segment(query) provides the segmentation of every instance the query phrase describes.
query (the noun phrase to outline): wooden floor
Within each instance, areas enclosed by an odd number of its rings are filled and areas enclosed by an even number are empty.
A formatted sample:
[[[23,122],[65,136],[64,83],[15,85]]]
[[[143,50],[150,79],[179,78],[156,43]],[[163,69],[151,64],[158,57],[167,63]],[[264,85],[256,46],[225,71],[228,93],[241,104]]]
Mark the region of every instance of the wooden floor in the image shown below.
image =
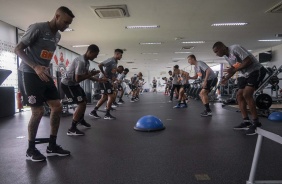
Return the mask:
[[[87,115],[93,108],[93,104],[87,107],[85,118],[92,126],[91,130],[79,127],[87,135],[80,137],[71,137],[66,135],[67,130],[71,125],[72,116],[62,117],[57,141],[62,147],[71,151],[71,157],[48,157],[46,162],[36,163],[25,160],[25,154],[27,147],[27,127],[30,116],[30,112],[17,113],[14,117],[0,118],[0,184],[39,184],[43,183],[54,184],[86,184],[90,183],[97,184],[244,184],[249,176],[257,136],[246,136],[242,131],[233,131],[232,127],[241,122],[241,114],[233,111],[223,109],[220,103],[212,104],[213,117],[203,117],[199,115],[204,109],[200,101],[190,101],[187,109],[172,109],[176,102],[168,103],[168,97],[161,94],[144,93],[138,102],[130,103],[128,98],[123,100],[127,101],[111,114],[117,117],[117,120],[94,119]],[[267,139],[263,142],[256,178],[260,180],[282,180],[282,174],[282,146]],[[153,115],[161,119],[167,129],[157,132],[138,132],[133,129],[138,119],[146,115]],[[260,118],[264,129],[282,135],[282,123],[272,122],[265,118]],[[37,137],[48,137],[50,129],[49,122],[49,117],[44,117],[40,125]],[[45,155],[46,144],[41,144],[36,147]]]

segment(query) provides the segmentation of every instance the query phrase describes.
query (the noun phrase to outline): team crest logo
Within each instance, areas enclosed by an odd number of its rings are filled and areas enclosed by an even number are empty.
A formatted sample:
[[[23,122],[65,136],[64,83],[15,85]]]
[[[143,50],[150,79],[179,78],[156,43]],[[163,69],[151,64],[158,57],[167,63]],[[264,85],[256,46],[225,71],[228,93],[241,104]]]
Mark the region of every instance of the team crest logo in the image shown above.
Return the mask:
[[[83,100],[81,96],[78,96],[77,99],[79,102]]]
[[[31,95],[31,96],[28,97],[28,103],[31,104],[35,104],[36,102],[36,96]]]

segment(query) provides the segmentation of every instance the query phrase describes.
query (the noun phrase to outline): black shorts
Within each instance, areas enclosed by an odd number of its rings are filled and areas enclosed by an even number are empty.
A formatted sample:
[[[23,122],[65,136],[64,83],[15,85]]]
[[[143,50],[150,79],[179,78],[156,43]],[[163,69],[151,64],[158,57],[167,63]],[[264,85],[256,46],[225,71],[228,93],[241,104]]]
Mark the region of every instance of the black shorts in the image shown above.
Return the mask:
[[[60,98],[58,92],[58,91],[52,78],[48,77],[50,81],[46,82],[45,82],[40,79],[37,74],[24,72],[19,71],[19,78],[20,90],[23,94],[24,104],[28,104],[26,105],[34,107],[38,106],[42,106],[44,102],[48,101],[49,100],[59,100]]]
[[[266,74],[266,71],[264,67],[263,68],[262,66],[260,70],[253,71],[252,74],[251,72],[247,78],[243,77],[239,77],[238,80],[238,84],[237,84],[239,89],[243,89],[247,86],[253,87],[256,89],[257,89],[264,78]]]
[[[129,84],[129,86],[132,91],[137,89],[137,87],[135,85]]]
[[[180,88],[184,88],[182,89],[186,90],[190,88],[190,84],[185,84],[180,86],[182,87]]]
[[[218,81],[218,78],[213,78],[215,79],[209,80],[208,79],[207,84],[205,88],[202,88],[209,91],[211,91],[213,87],[215,87]]]
[[[153,84],[153,88],[156,88],[158,86],[155,84]]]
[[[85,99],[86,95],[84,91],[81,87],[80,85],[72,86],[64,85],[62,82],[61,84],[61,88],[64,92],[67,98],[68,98],[68,102],[71,103],[78,103],[76,104],[84,102],[84,97]]]
[[[99,83],[100,88],[101,92],[101,94],[113,94],[114,89],[113,88],[112,84],[109,82],[105,82],[107,83]]]
[[[122,84],[121,86],[119,83],[118,87],[118,91],[124,90],[123,89]]]

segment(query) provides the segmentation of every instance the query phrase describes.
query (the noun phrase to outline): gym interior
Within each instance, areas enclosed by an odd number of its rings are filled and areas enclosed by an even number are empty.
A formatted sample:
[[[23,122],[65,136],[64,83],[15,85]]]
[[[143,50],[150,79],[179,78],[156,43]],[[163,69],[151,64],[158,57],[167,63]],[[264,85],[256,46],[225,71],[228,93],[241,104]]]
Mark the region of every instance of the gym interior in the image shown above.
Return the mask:
[[[77,2],[66,0],[64,5],[73,10],[77,17],[73,20],[74,34],[62,33],[62,38],[53,56],[50,66],[50,70],[62,101],[63,108],[57,142],[72,152],[69,157],[48,157],[45,162],[36,163],[26,160],[25,155],[28,144],[28,134],[27,129],[31,113],[30,107],[23,105],[19,84],[18,68],[22,60],[13,52],[15,47],[28,27],[31,23],[49,20],[57,7],[62,5],[56,1],[41,2],[45,7],[40,16],[37,9],[43,9],[36,0],[22,0],[23,6],[16,0],[5,1],[0,0],[0,103],[0,146],[0,184],[45,183],[60,184],[64,183],[125,184],[199,184],[282,183],[281,165],[282,139],[282,92],[281,85],[282,59],[281,26],[279,22],[281,18],[281,1],[271,0],[253,5],[254,2],[217,0],[218,7],[211,2],[178,0],[171,2],[166,1],[161,4],[157,1],[131,2],[124,0],[118,2],[111,0],[106,3],[101,0],[97,1]],[[168,96],[164,95],[165,84],[162,78],[168,76],[168,72],[176,63],[182,69],[192,74],[195,70],[187,62],[187,56],[192,53],[205,62],[215,71],[219,79],[224,75],[223,69],[229,66],[224,59],[216,57],[212,50],[212,44],[219,40],[230,44],[241,44],[251,50],[249,50],[268,71],[260,87],[255,91],[254,98],[262,127],[258,129],[256,136],[247,136],[241,131],[234,131],[232,127],[242,121],[236,97],[238,88],[235,74],[226,85],[217,84],[209,94],[210,104],[213,113],[212,117],[202,117],[198,114],[204,109],[199,96],[201,88],[201,80],[189,80],[191,87],[185,93],[189,97],[188,108],[174,109],[178,99],[174,98],[170,103]],[[124,48],[124,58],[118,62],[130,70],[126,79],[141,71],[146,82],[139,101],[130,103],[130,95],[126,93],[123,99],[125,103],[118,106],[112,113],[118,119],[109,121],[88,116],[101,96],[98,83],[87,80],[80,83],[86,94],[88,100],[84,119],[91,124],[91,128],[78,127],[86,136],[68,136],[67,133],[76,105],[68,102],[60,87],[61,70],[68,67],[75,57],[85,52],[85,48],[71,47],[77,43],[88,44],[93,42],[101,46],[101,54],[89,67],[98,69],[98,63],[112,56],[114,48]],[[44,155],[50,130],[50,110],[46,104],[44,114],[37,133],[38,142],[37,147]],[[94,7],[117,5],[127,5],[127,11],[122,18],[100,18]],[[167,22],[159,26],[167,32],[128,32],[128,28],[114,31],[117,25],[152,24],[159,24],[158,21]],[[210,26],[211,22],[250,21],[249,29],[243,31],[237,28],[229,28],[222,30]],[[149,115],[156,117],[161,125],[160,129],[139,131],[137,127],[140,119]],[[159,40],[164,47],[143,48],[141,41],[155,42]],[[181,42],[199,40],[201,34],[206,36],[204,46],[200,46],[196,43],[181,44]],[[152,86],[151,82],[154,77],[158,78],[157,93],[152,93]],[[83,27],[90,22],[98,27],[95,33],[96,27]],[[103,105],[98,113],[101,117],[105,113]],[[176,14],[173,19],[166,20],[168,14]],[[130,40],[134,40],[138,46],[132,45]],[[84,43],[76,41],[81,36]],[[129,54],[138,52],[138,57]],[[128,84],[124,83],[125,89],[128,89]],[[236,14],[235,18],[227,15]],[[199,25],[206,24],[209,28]],[[207,11],[208,14],[198,13]],[[258,42],[258,38],[265,41]]]

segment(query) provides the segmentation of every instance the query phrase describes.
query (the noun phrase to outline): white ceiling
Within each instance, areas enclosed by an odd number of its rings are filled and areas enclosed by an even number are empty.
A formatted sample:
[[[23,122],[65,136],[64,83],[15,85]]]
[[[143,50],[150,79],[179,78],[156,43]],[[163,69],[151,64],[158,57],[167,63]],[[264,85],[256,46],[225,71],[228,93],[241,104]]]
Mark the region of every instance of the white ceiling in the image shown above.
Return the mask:
[[[281,42],[258,42],[259,39],[276,39],[275,34],[282,33],[282,13],[265,13],[265,11],[272,7],[282,0],[47,0],[0,0],[0,20],[25,30],[32,23],[52,20],[55,10],[60,6],[66,6],[70,8],[76,16],[71,26],[76,31],[62,33],[62,38],[59,44],[80,54],[84,53],[87,48],[73,48],[72,45],[83,44],[96,44],[100,47],[101,53],[106,55],[97,57],[96,61],[100,62],[112,56],[115,48],[127,49],[120,63],[131,70],[131,74],[139,72],[147,73],[148,70],[158,75],[162,72],[167,72],[171,66],[177,64],[182,68],[189,66],[186,59],[188,54],[176,54],[173,52],[179,52],[183,46],[193,46],[195,47],[191,52],[196,55],[197,59],[209,62],[219,62],[219,60],[212,51],[212,45],[217,41],[223,41],[226,45],[235,44],[241,44],[246,48],[254,51],[274,46],[281,44]],[[100,19],[92,10],[90,6],[119,5],[126,4],[128,8],[130,16],[125,18],[109,19]],[[211,24],[216,23],[225,23],[227,22],[247,22],[249,25],[242,27],[212,27]],[[130,25],[160,25],[160,29],[142,30],[131,30],[124,28]],[[205,44],[181,44],[180,41],[200,41],[205,41]],[[139,42],[161,42],[164,44],[158,45],[140,45]],[[145,55],[140,53],[159,53],[157,54]],[[180,37],[184,40],[175,40],[176,37]],[[132,60],[133,64],[125,63]],[[185,58],[180,60],[174,58]],[[173,60],[179,60],[178,62],[173,62]],[[139,68],[134,70],[131,68]]]

